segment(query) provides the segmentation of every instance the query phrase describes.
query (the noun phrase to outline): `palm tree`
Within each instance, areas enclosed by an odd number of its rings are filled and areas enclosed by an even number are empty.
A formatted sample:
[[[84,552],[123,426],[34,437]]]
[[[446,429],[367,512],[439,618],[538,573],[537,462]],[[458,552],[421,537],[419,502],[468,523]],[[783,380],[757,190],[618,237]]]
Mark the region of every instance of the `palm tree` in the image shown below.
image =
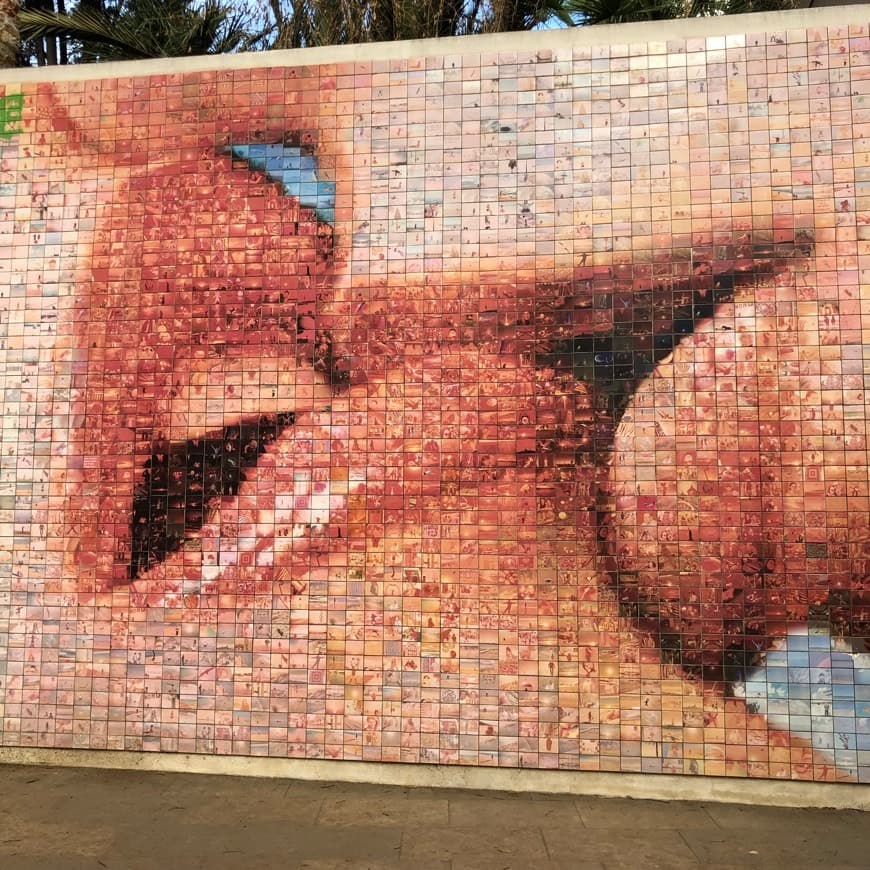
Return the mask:
[[[63,0],[24,0],[24,11],[19,11],[23,0],[0,0],[0,40],[6,40],[6,63],[14,65],[16,12],[22,40],[29,41],[30,54],[40,65],[71,61],[114,60],[206,54],[256,49],[289,48],[525,30],[550,22],[573,25],[651,20],[791,8],[795,0],[81,0],[71,13],[64,12]]]
[[[21,39],[39,41],[56,39],[69,48],[69,56],[77,60],[90,61],[121,60],[223,53],[244,48],[248,35],[242,23],[242,16],[221,0],[121,0],[106,2],[102,0],[82,0],[72,13],[41,9],[24,9],[18,16]],[[46,63],[58,62],[46,57]]]
[[[323,45],[529,30],[546,23],[558,23],[566,26],[693,17],[786,9],[795,6],[795,0],[297,0],[291,4],[285,0],[267,0],[275,31],[268,47],[291,48],[313,45]]]
[[[16,65],[19,49],[18,15],[20,10],[21,0],[0,0],[0,68],[10,68]]]
[[[661,20],[791,9],[796,5],[794,0],[566,0],[562,5],[564,11],[579,25],[610,23],[610,24],[653,20]]]
[[[440,37],[530,29],[554,18],[567,26],[573,22],[562,11],[564,0],[443,0],[301,0],[288,7],[279,0],[268,0],[276,31],[270,47],[283,48]]]
[[[63,62],[64,47],[72,60],[115,60],[214,53],[265,48],[287,48],[435,37],[529,29],[554,18],[567,25],[572,21],[562,10],[565,0],[292,0],[267,0],[258,4],[252,0],[81,0],[71,13],[49,8],[52,0],[25,0],[25,9],[19,16],[22,38],[31,43],[31,53],[40,64]],[[59,42],[60,50],[51,50],[54,41]]]

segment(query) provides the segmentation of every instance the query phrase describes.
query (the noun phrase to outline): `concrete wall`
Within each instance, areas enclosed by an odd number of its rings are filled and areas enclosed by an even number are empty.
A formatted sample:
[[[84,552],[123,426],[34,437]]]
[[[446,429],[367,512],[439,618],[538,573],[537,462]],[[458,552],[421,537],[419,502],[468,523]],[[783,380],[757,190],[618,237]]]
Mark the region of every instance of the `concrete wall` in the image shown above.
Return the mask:
[[[0,507],[0,738],[2,758],[430,782],[434,764],[445,783],[732,798],[741,788],[711,778],[799,780],[813,786],[744,792],[754,800],[862,805],[863,792],[840,784],[870,780],[870,491],[864,375],[868,363],[867,176],[870,157],[870,35],[863,10],[854,8],[466,39],[6,73],[0,148],[0,283],[3,420]]]

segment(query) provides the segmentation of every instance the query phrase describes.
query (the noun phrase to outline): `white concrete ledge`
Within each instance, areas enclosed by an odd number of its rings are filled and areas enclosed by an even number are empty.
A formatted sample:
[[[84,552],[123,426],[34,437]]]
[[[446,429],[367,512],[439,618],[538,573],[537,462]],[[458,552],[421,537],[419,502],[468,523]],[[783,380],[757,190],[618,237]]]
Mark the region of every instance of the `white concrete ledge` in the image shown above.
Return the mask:
[[[870,23],[870,11],[866,5],[849,5],[763,13],[582,27],[381,43],[371,43],[290,50],[256,52],[136,61],[0,70],[0,83],[81,81],[120,77],[180,74],[184,73],[358,62],[441,56],[465,56],[483,53],[547,50],[587,46],[646,44],[691,38],[707,38],[823,27],[843,27]]]
[[[870,811],[870,785],[836,784],[779,780],[607,772],[561,771],[336,761],[114,751],[68,750],[1,747],[0,764],[17,764],[277,778],[310,781],[335,781],[399,786],[581,795],[660,800],[680,800],[803,808],[828,808]]]

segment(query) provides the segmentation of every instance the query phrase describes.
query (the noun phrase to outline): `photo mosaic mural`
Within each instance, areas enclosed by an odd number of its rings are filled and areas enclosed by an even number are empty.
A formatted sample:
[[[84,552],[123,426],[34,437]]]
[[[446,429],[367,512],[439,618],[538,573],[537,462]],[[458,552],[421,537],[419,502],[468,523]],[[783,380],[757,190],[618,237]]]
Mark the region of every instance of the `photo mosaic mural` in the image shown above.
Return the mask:
[[[560,769],[870,781],[870,498],[866,378],[870,361],[870,39],[865,25],[687,38],[594,45],[544,33],[523,36],[524,50],[506,51],[484,38],[433,44],[419,57],[302,65],[284,53],[278,66],[130,74],[7,85],[0,110],[0,356],[3,411],[0,447],[0,743],[5,746],[108,749]]]

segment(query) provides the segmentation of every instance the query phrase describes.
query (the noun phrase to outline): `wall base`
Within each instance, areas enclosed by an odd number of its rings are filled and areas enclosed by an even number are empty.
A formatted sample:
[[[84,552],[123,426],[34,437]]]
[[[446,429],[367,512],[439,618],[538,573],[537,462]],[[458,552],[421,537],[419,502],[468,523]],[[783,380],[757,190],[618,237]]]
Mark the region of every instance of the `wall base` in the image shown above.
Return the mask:
[[[740,779],[600,772],[586,772],[353,762],[115,751],[63,750],[3,747],[0,751],[0,764],[18,764],[84,767],[110,769],[296,779],[308,781],[342,781],[408,787],[449,788],[566,794],[660,800],[682,800],[786,807],[851,809],[870,811],[870,785],[836,784],[758,779]]]

